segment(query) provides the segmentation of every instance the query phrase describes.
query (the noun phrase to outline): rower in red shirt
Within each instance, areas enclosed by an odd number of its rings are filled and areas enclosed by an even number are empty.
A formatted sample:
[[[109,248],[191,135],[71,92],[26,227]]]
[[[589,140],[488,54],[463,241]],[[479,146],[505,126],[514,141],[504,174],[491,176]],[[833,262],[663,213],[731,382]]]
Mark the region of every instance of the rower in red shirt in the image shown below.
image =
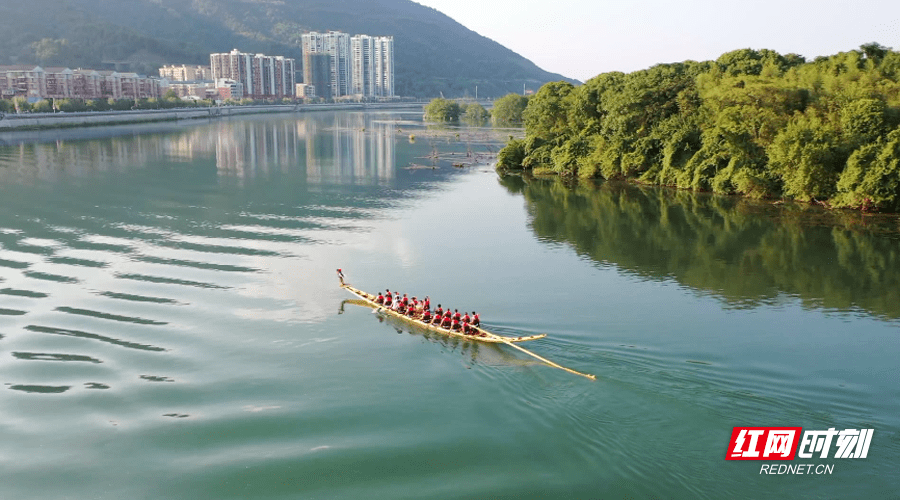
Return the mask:
[[[375,302],[376,304],[383,305],[384,303],[384,297],[382,293],[380,291],[377,297],[376,296]]]
[[[458,319],[454,318],[452,321],[451,326],[451,330],[455,331],[459,331],[461,327]]]
[[[441,327],[444,328],[448,329],[452,326],[452,321],[448,311],[443,317],[442,321],[441,322]]]
[[[390,307],[392,303],[392,296],[391,292],[387,288],[385,297],[383,299],[384,305]]]
[[[471,319],[468,313],[469,312],[466,312],[462,319],[462,322],[466,323],[470,323],[471,321]]]
[[[442,317],[444,312],[440,304],[439,303],[435,311],[435,315],[439,317]]]
[[[454,309],[454,313],[452,316],[453,319],[457,321],[460,321],[461,317],[461,314],[457,311],[459,310]]]
[[[421,320],[427,324],[431,322],[432,318],[431,313],[428,309],[424,309],[422,317]]]
[[[480,327],[480,320],[478,314],[474,311],[473,310],[472,325],[476,327]]]

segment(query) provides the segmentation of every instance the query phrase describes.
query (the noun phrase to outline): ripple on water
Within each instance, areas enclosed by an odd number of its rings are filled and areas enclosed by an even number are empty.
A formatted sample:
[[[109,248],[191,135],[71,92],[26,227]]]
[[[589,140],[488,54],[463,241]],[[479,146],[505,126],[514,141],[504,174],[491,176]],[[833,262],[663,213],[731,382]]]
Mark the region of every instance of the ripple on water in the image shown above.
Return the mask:
[[[49,259],[50,262],[58,264],[92,268],[104,268],[109,266],[109,264],[105,262],[95,261],[87,259],[82,259],[70,257],[66,257],[53,257]]]
[[[19,384],[13,385],[7,384],[11,390],[14,390],[28,393],[43,394],[56,394],[63,393],[71,389],[71,386],[60,386],[38,385],[31,385]]]
[[[0,295],[6,295],[23,297],[30,298],[45,298],[49,296],[48,294],[42,292],[38,292],[27,290],[9,288],[0,289]]]
[[[148,296],[116,292],[107,291],[103,292],[95,292],[100,295],[114,299],[138,302],[143,302],[165,304],[180,304],[177,300],[168,298]]]
[[[5,267],[15,269],[23,269],[28,268],[31,264],[27,262],[12,260],[4,259],[0,258],[0,267]]]
[[[133,259],[135,260],[148,263],[161,264],[182,267],[186,267],[207,270],[234,272],[246,272],[251,273],[258,272],[258,269],[242,266],[185,260],[179,259],[165,258],[150,256],[138,256]]]
[[[85,309],[68,307],[58,307],[54,310],[70,314],[85,316],[101,319],[147,325],[165,325],[169,322],[164,322],[135,317],[124,316]]]
[[[65,354],[42,353],[24,352],[13,352],[12,355],[16,358],[22,360],[50,361],[71,362],[85,362],[97,364],[103,363],[101,360],[88,356],[81,355]]]
[[[81,281],[76,278],[68,276],[58,275],[49,273],[33,271],[27,271],[22,274],[28,277],[39,280],[56,282],[61,283],[78,283]]]
[[[233,246],[195,243],[180,241],[161,241],[156,244],[161,246],[186,250],[191,250],[199,252],[210,253],[239,255],[250,256],[270,256],[275,257],[281,255],[277,252],[273,251]]]
[[[115,276],[120,279],[126,279],[161,284],[169,284],[210,289],[228,289],[231,287],[210,283],[157,276],[132,273],[117,273]]]
[[[125,341],[93,333],[77,330],[35,325],[27,325],[24,329],[32,332],[75,337],[80,338],[98,341],[127,348],[147,351],[160,352],[168,350],[161,347],[133,342]]]

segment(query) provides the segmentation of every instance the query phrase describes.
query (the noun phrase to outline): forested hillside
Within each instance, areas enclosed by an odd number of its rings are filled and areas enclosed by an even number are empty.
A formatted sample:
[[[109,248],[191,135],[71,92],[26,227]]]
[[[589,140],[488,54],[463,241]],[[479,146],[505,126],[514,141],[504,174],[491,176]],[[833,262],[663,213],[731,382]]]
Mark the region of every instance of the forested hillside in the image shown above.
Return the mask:
[[[472,95],[477,84],[479,96],[500,96],[511,91],[520,91],[524,82],[535,89],[545,82],[563,79],[561,75],[545,72],[518,54],[466,28],[438,11],[407,0],[33,0],[27,2],[0,0],[0,40],[0,64],[37,64],[59,66],[126,69],[151,74],[162,64],[209,64],[209,54],[233,49],[300,58],[300,35],[304,30],[317,31],[340,30],[351,34],[392,35],[395,40],[396,91],[399,95],[429,97],[444,93],[447,97]]]
[[[715,61],[665,64],[628,74],[607,72],[577,87],[565,82],[547,83],[530,99],[524,114],[526,139],[512,142],[500,153],[500,168],[535,168],[568,176],[632,179],[638,182],[758,197],[779,197],[821,202],[829,206],[900,211],[900,54],[874,43],[856,50],[808,61],[797,55],[747,49],[726,53]]]

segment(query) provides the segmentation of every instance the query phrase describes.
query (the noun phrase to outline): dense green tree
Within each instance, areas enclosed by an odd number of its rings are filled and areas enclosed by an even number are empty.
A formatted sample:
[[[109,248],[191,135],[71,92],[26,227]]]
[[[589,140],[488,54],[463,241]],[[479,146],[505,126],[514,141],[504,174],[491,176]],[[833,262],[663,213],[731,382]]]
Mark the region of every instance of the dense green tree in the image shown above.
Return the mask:
[[[442,98],[435,98],[424,108],[425,112],[425,119],[429,121],[438,122],[454,122],[458,120],[460,115],[460,105],[455,101]]]
[[[481,104],[475,103],[470,103],[465,107],[464,114],[464,120],[469,123],[476,124],[484,124],[490,117],[490,112],[484,108]]]
[[[523,113],[528,103],[528,98],[518,94],[508,94],[495,101],[491,114],[492,122],[495,126],[521,126],[523,118]]]
[[[53,112],[53,105],[51,101],[47,99],[43,99],[33,104],[32,112],[43,113]]]
[[[522,167],[569,176],[633,179],[639,182],[761,197],[785,197],[842,206],[897,210],[896,160],[900,118],[900,54],[877,44],[868,44],[855,51],[844,52],[809,62],[794,54],[783,56],[773,51],[744,49],[726,53],[715,61],[665,64],[627,74],[604,73],[577,87],[559,81],[546,84],[529,100],[524,116],[526,139],[510,144],[510,158],[520,159]]]
[[[524,141],[513,139],[498,153],[497,160],[497,168],[502,169],[520,169],[524,166],[522,164],[525,154]]]
[[[900,129],[896,129],[880,140],[863,145],[851,155],[837,185],[838,194],[832,202],[837,206],[868,209],[884,209],[894,211],[900,210]]]

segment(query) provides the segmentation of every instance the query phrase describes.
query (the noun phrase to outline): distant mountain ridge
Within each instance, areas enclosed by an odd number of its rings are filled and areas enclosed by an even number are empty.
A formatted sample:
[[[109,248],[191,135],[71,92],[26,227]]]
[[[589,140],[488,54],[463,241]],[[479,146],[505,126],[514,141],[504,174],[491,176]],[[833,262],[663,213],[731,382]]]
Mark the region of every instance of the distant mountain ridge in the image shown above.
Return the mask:
[[[428,97],[444,93],[445,97],[473,95],[477,84],[479,97],[501,96],[509,92],[521,92],[524,84],[535,90],[545,82],[571,79],[539,69],[535,64],[505,47],[468,29],[436,10],[408,0],[33,0],[26,2],[0,0],[0,40],[0,64],[34,64],[102,69],[115,67],[151,74],[162,64],[209,64],[209,54],[232,49],[301,58],[300,35],[303,31],[340,30],[351,34],[392,35],[395,41],[395,87],[398,95]]]

